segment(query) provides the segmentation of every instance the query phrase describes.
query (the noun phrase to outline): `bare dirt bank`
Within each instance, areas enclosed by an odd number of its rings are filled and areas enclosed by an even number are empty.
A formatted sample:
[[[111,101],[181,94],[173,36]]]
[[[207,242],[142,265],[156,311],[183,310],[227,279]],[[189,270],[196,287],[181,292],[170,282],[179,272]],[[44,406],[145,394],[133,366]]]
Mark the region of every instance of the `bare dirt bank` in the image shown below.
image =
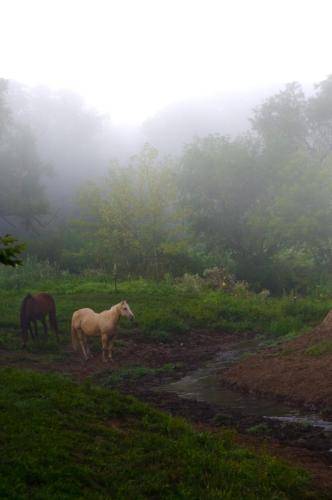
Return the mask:
[[[332,310],[326,317],[321,324],[310,332],[290,341],[250,356],[221,373],[221,381],[232,386],[236,386],[242,390],[283,399],[308,407],[322,409],[326,415],[332,416]]]

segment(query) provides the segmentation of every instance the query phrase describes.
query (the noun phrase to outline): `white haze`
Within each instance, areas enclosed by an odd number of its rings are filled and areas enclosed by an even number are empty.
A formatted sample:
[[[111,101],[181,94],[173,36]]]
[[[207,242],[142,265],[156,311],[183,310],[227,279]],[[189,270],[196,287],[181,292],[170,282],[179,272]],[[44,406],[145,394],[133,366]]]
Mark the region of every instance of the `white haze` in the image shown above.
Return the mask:
[[[331,71],[331,22],[332,4],[327,0],[242,0],[175,0],[28,0],[2,0],[0,4],[0,76],[33,86],[44,85],[54,89],[68,88],[83,96],[88,105],[108,114],[116,124],[138,125],[178,101],[209,102],[242,94],[249,95],[295,80],[307,85],[323,80]]]

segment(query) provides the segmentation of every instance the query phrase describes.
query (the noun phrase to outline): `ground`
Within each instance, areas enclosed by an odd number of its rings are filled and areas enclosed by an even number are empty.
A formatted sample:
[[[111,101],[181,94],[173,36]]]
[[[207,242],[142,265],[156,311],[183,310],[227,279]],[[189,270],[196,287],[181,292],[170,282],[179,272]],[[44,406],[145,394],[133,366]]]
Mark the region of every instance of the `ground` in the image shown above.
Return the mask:
[[[95,341],[93,346],[94,358],[85,363],[79,355],[73,351],[68,338],[62,338],[61,349],[47,349],[47,345],[33,346],[32,352],[2,348],[0,352],[1,366],[27,368],[44,372],[57,372],[68,375],[81,383],[87,378],[106,387],[116,388],[123,393],[133,395],[146,402],[173,415],[180,415],[191,421],[199,428],[207,428],[213,431],[225,425],[237,429],[237,441],[253,448],[267,451],[292,463],[304,467],[313,475],[317,487],[332,491],[332,483],[331,464],[326,455],[319,450],[319,435],[314,432],[309,436],[314,444],[311,450],[298,444],[304,436],[290,426],[276,427],[269,430],[269,435],[252,435],[247,431],[262,424],[259,420],[250,418],[245,415],[232,414],[219,407],[200,402],[181,399],[174,394],[166,393],[157,388],[168,382],[179,378],[194,369],[201,366],[221,349],[226,349],[243,339],[244,334],[228,334],[220,332],[197,331],[178,335],[166,342],[152,342],[137,330],[122,331],[115,346],[113,363],[109,365],[102,363],[99,342]]]
[[[284,342],[279,345],[249,357],[233,366],[221,374],[221,379],[226,383],[234,385],[242,390],[251,391],[260,394],[267,394],[302,405],[321,409],[326,416],[332,417],[332,312],[330,312],[321,324],[308,333],[302,335],[295,339],[288,342]]]
[[[22,350],[18,326],[18,314],[20,302],[24,294],[23,290],[2,292],[0,304],[0,368],[28,369],[50,375],[54,373],[66,375],[83,386],[88,382],[110,389],[115,388],[123,394],[134,395],[140,400],[175,416],[182,416],[193,423],[198,430],[206,429],[219,435],[221,429],[236,428],[235,439],[246,446],[284,458],[292,465],[301,465],[314,476],[316,492],[315,498],[319,498],[327,491],[326,498],[332,498],[331,462],[326,454],[326,439],[319,430],[308,427],[302,429],[295,425],[271,423],[267,425],[262,419],[238,413],[230,412],[227,408],[189,400],[180,399],[177,395],[164,392],[161,386],[203,366],[219,351],[231,349],[244,339],[258,336],[270,342],[280,339],[285,335],[301,333],[303,329],[317,324],[332,306],[328,301],[305,299],[295,302],[286,298],[263,301],[254,295],[242,298],[211,291],[199,294],[180,292],[171,286],[141,282],[122,285],[123,291],[115,293],[110,289],[105,292],[105,283],[86,283],[78,279],[77,284],[60,282],[56,299],[61,336],[60,346],[56,344],[54,337],[35,343],[30,342],[26,350]],[[70,340],[70,318],[75,309],[85,306],[92,306],[97,312],[126,297],[137,316],[138,325],[132,328],[124,321],[115,345],[113,362],[109,365],[102,363],[100,340],[96,339],[92,346],[95,357],[86,363],[73,351]],[[310,362],[329,355],[330,342],[324,337],[318,345],[309,342],[303,349]],[[271,360],[281,347],[275,347],[269,351]],[[248,361],[245,374],[249,374],[251,365]],[[308,337],[302,336],[293,342],[300,342]],[[295,354],[286,350],[282,357]],[[324,382],[326,388],[330,379],[325,376]],[[53,291],[54,283],[47,288]]]

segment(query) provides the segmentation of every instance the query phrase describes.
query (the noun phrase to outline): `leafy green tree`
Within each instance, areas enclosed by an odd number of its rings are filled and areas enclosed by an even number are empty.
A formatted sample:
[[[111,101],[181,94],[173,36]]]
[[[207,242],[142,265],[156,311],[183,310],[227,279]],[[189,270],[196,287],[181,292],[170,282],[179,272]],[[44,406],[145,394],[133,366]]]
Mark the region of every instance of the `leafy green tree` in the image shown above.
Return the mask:
[[[267,261],[275,250],[275,242],[271,241],[268,233],[252,218],[252,214],[264,210],[264,198],[266,183],[259,160],[257,144],[249,138],[233,140],[218,136],[211,136],[205,139],[199,139],[187,147],[181,163],[180,181],[181,185],[183,202],[189,213],[188,221],[198,239],[205,244],[206,250],[220,256],[220,264],[224,264],[224,256],[230,254],[235,262],[238,276],[254,282],[253,270],[257,273],[258,268],[266,267]]]
[[[183,204],[191,211],[188,221],[197,239],[205,244],[206,250],[220,256],[220,264],[225,253],[234,259],[238,277],[265,287],[281,291],[285,286],[296,286],[296,275],[292,285],[288,279],[290,262],[307,262],[315,262],[317,279],[332,267],[332,204],[332,78],[318,85],[316,95],[307,100],[299,84],[290,84],[281,92],[265,101],[260,108],[256,109],[252,120],[253,136],[232,140],[217,136],[197,140],[187,148],[182,159],[180,177]],[[308,274],[312,280],[312,268]]]
[[[269,154],[269,158],[275,161],[279,161],[302,148],[310,147],[309,140],[309,121],[307,115],[307,103],[304,92],[299,84],[295,82],[286,85],[285,89],[273,96],[267,99],[262,105],[255,109],[251,121],[253,131],[256,133],[261,145],[263,151]]]
[[[182,216],[177,207],[177,191],[175,181],[175,172],[171,160],[159,163],[157,151],[147,144],[140,154],[132,158],[130,163],[126,168],[113,164],[108,176],[103,182],[101,186],[92,185],[82,191],[80,196],[81,204],[86,214],[85,227],[93,236],[93,241],[90,250],[99,265],[112,269],[114,264],[118,265],[119,272],[149,275],[159,279],[167,269],[167,262],[171,254],[181,253],[183,249],[183,229],[181,225]]]
[[[332,196],[332,76],[316,86],[316,94],[307,100],[298,84],[293,84],[286,87],[285,91],[270,99],[256,113],[252,122],[262,144],[261,162],[265,167],[269,186],[266,192],[270,200],[265,211],[257,215],[265,225],[275,241],[281,241],[283,248],[291,248],[300,252],[304,251],[313,257],[321,271],[330,269],[332,262],[331,244],[332,240],[332,229],[330,221],[332,216],[331,196]]]
[[[18,242],[16,239],[9,235],[4,235],[6,236],[0,237],[0,263],[4,265],[8,265],[13,266],[21,264],[22,262],[20,255],[23,251],[25,249],[25,245]]]

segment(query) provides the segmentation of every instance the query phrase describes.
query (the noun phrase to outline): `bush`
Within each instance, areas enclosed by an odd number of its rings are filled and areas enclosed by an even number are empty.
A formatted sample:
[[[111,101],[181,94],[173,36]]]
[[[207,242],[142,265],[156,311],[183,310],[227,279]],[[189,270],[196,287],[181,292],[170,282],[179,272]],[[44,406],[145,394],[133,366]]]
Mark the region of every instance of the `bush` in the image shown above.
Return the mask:
[[[221,289],[226,291],[230,291],[234,288],[235,282],[234,277],[223,267],[212,267],[214,268],[206,269],[203,273],[204,281],[206,285],[215,290]]]
[[[236,296],[242,297],[251,295],[250,294],[249,288],[249,284],[245,281],[239,281],[235,282],[232,289],[232,293]]]
[[[204,281],[198,274],[190,275],[192,274],[185,273],[183,277],[175,279],[176,287],[180,290],[186,292],[195,292],[197,293],[201,291],[204,285]]]
[[[276,320],[272,322],[270,328],[270,332],[276,337],[288,335],[290,332],[295,332],[300,330],[303,326],[303,322],[301,319],[292,317],[287,317],[285,318],[281,318]]]

